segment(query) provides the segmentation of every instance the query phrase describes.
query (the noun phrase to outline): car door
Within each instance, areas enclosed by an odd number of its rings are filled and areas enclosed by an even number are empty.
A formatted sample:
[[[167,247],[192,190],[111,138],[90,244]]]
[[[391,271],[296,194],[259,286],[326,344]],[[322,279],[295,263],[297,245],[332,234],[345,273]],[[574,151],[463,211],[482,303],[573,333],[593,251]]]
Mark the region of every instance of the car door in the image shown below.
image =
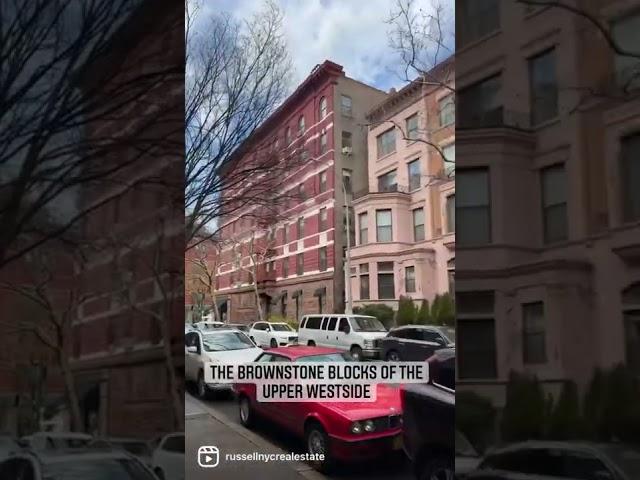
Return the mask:
[[[185,337],[185,376],[187,380],[195,381],[197,378],[197,366],[198,362],[199,354],[188,351],[188,347],[194,347],[198,348],[199,344],[199,334],[196,332],[189,332]]]
[[[156,458],[155,466],[162,469],[164,479],[184,479],[185,442],[185,435],[168,435],[160,445],[159,452]]]
[[[268,418],[273,419],[277,418],[278,412],[274,410],[273,405],[269,402],[257,402],[257,388],[255,383],[249,383],[244,385],[244,389],[245,391],[253,402],[253,406],[257,412],[268,417]],[[258,356],[255,362],[265,363],[274,361],[274,355],[270,353],[266,352]]]
[[[339,317],[335,316],[330,316],[332,317],[327,317],[324,327],[326,336],[326,346],[331,347],[337,347],[339,344],[339,338],[338,323]]]
[[[423,360],[432,356],[435,351],[446,346],[446,343],[439,332],[429,329],[420,329],[416,331],[416,354],[419,355],[418,360]]]
[[[361,345],[361,342],[358,342],[359,335],[355,334],[354,333],[352,326],[348,317],[340,317],[338,326],[337,341],[335,347],[341,349],[348,351],[353,343]]]

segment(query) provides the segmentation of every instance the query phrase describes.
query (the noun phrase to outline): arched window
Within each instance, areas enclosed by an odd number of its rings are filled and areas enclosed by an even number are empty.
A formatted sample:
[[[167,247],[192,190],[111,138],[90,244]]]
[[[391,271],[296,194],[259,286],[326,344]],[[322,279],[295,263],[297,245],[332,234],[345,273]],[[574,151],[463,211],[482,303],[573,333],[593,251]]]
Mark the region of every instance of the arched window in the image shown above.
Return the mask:
[[[291,129],[290,127],[287,127],[285,133],[286,144],[288,145],[292,142]]]
[[[305,130],[305,119],[303,115],[302,114],[299,118],[298,123],[298,135],[300,136],[304,134]]]
[[[319,111],[320,119],[322,119],[326,116],[327,112],[327,102],[325,97],[320,98]]]

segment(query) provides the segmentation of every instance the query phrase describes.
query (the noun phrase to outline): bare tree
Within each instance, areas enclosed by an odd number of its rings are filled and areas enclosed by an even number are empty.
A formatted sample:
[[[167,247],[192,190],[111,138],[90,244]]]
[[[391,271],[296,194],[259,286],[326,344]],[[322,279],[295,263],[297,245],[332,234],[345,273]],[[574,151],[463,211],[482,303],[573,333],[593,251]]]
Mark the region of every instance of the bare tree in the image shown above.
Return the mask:
[[[79,281],[86,267],[86,260],[77,250],[71,255],[44,251],[40,249],[34,251],[27,256],[28,278],[21,282],[4,282],[0,284],[0,289],[22,296],[27,301],[39,308],[34,316],[2,319],[4,330],[8,334],[25,332],[34,336],[41,345],[53,352],[63,378],[66,397],[71,418],[71,430],[81,431],[83,426],[79,401],[74,376],[69,362],[73,352],[73,325],[79,307],[96,293],[89,290],[86,282]]]
[[[280,209],[293,194],[286,189],[286,179],[295,167],[309,162],[306,150],[298,139],[303,132],[291,133],[290,138],[276,138],[264,123],[282,103],[289,92],[292,65],[283,33],[282,13],[273,0],[266,0],[260,12],[243,22],[238,22],[230,14],[220,13],[204,19],[197,3],[187,2],[187,23],[186,140],[186,169],[185,208],[187,212],[187,243],[190,247],[220,231],[224,219],[237,216],[258,218],[265,213],[272,214]],[[211,235],[203,235],[203,228],[209,228]]]
[[[185,278],[189,285],[196,293],[200,293],[204,295],[204,301],[210,300],[214,318],[215,321],[222,321],[221,317],[217,304],[217,286],[218,270],[220,263],[221,251],[223,244],[213,239],[210,239],[199,243],[196,247],[187,252],[186,257],[189,272]]]
[[[89,202],[81,201],[81,188],[121,182],[119,174],[141,160],[149,150],[169,141],[170,135],[148,139],[141,135],[152,121],[163,123],[163,116],[149,99],[168,79],[182,77],[182,70],[157,61],[157,48],[146,58],[138,59],[143,65],[155,65],[122,74],[119,68],[105,69],[98,82],[92,76],[92,67],[108,60],[124,21],[136,13],[140,1],[118,0],[39,0],[20,2],[11,0],[0,5],[0,112],[0,252],[0,267],[18,258],[49,241],[66,233],[79,221],[143,180],[122,183],[122,187]],[[148,112],[143,121],[141,112]]]

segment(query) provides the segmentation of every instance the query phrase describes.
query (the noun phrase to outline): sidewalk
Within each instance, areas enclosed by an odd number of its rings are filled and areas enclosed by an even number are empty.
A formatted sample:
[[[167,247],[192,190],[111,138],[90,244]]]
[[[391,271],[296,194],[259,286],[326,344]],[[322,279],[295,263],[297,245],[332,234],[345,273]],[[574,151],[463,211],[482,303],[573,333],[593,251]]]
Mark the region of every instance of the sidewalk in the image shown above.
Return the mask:
[[[236,480],[274,479],[281,480],[322,480],[326,478],[304,463],[279,461],[273,462],[224,462],[224,455],[230,453],[251,453],[255,452],[280,454],[285,452],[270,444],[248,430],[227,420],[224,416],[216,414],[211,408],[186,395],[185,400],[186,455],[185,468],[186,478],[190,480],[203,480],[232,478]],[[214,446],[219,448],[220,454],[220,464],[214,468],[203,468],[198,465],[197,458],[197,451],[200,446]]]

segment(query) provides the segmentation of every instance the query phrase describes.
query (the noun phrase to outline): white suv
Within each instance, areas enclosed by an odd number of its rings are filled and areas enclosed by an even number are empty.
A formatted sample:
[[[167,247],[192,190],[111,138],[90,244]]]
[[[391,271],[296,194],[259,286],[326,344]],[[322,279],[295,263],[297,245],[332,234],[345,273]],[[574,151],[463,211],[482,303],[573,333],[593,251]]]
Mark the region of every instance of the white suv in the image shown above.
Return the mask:
[[[349,351],[354,359],[359,360],[363,358],[378,358],[381,350],[381,341],[388,333],[383,324],[375,317],[359,315],[333,314],[303,315],[298,334],[298,343],[313,346],[320,346],[337,348]]]
[[[285,346],[297,343],[298,338],[297,334],[287,323],[263,322],[255,322],[252,326],[249,332],[249,337],[260,347],[266,347],[275,348],[279,346]]]

